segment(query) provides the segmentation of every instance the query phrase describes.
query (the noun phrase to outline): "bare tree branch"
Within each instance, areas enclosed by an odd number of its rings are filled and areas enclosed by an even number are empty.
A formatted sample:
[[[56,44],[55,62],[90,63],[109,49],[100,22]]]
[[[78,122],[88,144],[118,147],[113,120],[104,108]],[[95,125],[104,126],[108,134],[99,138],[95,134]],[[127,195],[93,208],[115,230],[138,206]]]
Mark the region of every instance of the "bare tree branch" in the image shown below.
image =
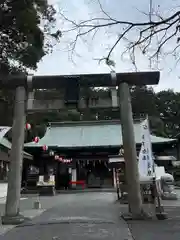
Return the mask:
[[[166,44],[170,40],[177,36],[177,44],[179,43],[180,37],[178,37],[180,30],[180,10],[174,13],[167,17],[161,16],[159,12],[154,12],[152,8],[152,1],[150,0],[150,7],[149,14],[142,13],[148,17],[148,20],[143,22],[135,22],[119,20],[112,17],[104,9],[100,0],[97,0],[100,9],[103,17],[98,17],[92,18],[77,22],[67,17],[61,12],[61,17],[66,21],[72,25],[71,29],[65,31],[75,32],[76,36],[72,44],[72,50],[74,50],[76,46],[78,39],[93,34],[93,39],[98,30],[116,26],[120,26],[120,32],[114,43],[111,47],[106,57],[102,57],[102,58],[98,60],[105,60],[108,65],[114,64],[112,60],[110,60],[112,53],[118,44],[122,41],[124,41],[128,44],[126,49],[123,54],[128,52],[132,61],[133,65],[135,65],[135,56],[136,48],[139,48],[144,55],[148,53],[149,59],[156,57],[160,54],[162,49]],[[151,53],[150,49],[154,43],[155,39],[157,44],[155,50]],[[129,39],[133,34],[133,39]],[[177,50],[175,45],[175,47],[173,47]]]
[[[98,3],[102,12],[108,19],[116,22],[117,20],[113,18],[104,10],[102,5],[100,1],[101,0],[98,0]]]

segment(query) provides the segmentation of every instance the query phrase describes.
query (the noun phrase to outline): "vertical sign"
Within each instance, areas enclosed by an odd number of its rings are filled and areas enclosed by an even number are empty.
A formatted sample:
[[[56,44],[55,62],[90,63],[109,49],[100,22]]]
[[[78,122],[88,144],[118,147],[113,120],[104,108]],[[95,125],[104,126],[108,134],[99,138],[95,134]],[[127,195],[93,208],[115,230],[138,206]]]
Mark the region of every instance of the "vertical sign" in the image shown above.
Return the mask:
[[[148,119],[147,119],[143,121],[141,125],[142,130],[141,141],[142,139],[141,149],[139,155],[139,164],[138,162],[139,168],[139,172],[141,176],[153,176],[154,174],[154,164],[152,152],[152,148],[150,136],[150,132],[149,128]]]

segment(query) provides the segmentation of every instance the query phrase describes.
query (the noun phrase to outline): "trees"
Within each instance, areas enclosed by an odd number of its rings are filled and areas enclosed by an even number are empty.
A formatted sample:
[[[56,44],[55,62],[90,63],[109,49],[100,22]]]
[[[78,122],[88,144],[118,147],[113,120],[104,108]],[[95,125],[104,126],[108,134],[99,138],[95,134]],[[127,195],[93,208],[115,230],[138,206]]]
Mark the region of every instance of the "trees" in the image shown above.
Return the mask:
[[[133,112],[138,118],[141,114],[142,115],[145,113],[151,116],[159,116],[156,104],[156,97],[155,93],[152,88],[149,88],[145,86],[136,86],[132,88],[131,89],[132,106]]]
[[[68,21],[71,25],[71,31],[75,32],[76,37],[72,44],[73,45],[72,49],[76,48],[76,44],[79,39],[88,36],[93,36],[102,29],[105,32],[109,32],[113,31],[112,29],[116,27],[116,35],[114,35],[114,42],[111,46],[107,55],[99,60],[104,60],[109,65],[114,65],[114,61],[112,61],[111,56],[112,52],[114,51],[118,44],[122,43],[123,40],[126,45],[126,48],[122,54],[127,53],[129,54],[133,64],[135,65],[136,49],[140,50],[142,54],[146,55],[151,60],[158,57],[159,55],[163,53],[163,49],[166,45],[168,43],[172,44],[169,51],[166,49],[164,53],[166,55],[170,54],[175,56],[178,62],[180,56],[179,55],[180,40],[179,33],[180,29],[179,20],[180,14],[178,5],[172,9],[169,5],[169,10],[164,13],[161,13],[161,6],[156,4],[154,1],[154,8],[152,4],[152,0],[149,0],[149,12],[141,12],[144,16],[144,21],[128,21],[121,18],[115,18],[105,10],[104,6],[104,2],[100,0],[95,0],[96,3],[98,3],[100,11],[96,11],[97,14],[92,17],[88,17],[85,19],[78,21],[73,19],[69,19],[66,15],[61,12],[61,17],[66,21]]]
[[[176,93],[170,90],[156,93],[152,89],[145,86],[141,87],[137,86],[131,88],[132,109],[133,111],[134,119],[144,118],[147,114],[149,118],[151,131],[154,134],[158,136],[174,138],[179,133],[180,129],[180,113],[179,109],[180,103],[180,93]],[[48,122],[71,121],[99,120],[120,120],[120,115],[119,110],[113,112],[111,108],[103,109],[95,109],[91,110],[87,107],[81,114],[79,111],[65,110],[44,113],[38,112],[27,116],[27,122],[29,122],[33,125],[30,140],[36,135],[43,136],[45,128]],[[87,89],[82,93],[88,103],[92,95],[95,99],[99,97],[105,99],[110,98],[111,94],[109,89],[99,89],[95,90],[91,89]],[[51,99],[51,97],[60,96],[58,90],[51,92],[51,95],[41,95],[42,99]]]
[[[46,36],[52,36],[57,39],[60,35],[60,31],[57,35],[51,32],[53,25],[55,22],[55,11],[53,7],[48,4],[47,0],[23,0],[11,1],[3,0],[0,4],[0,31],[1,35],[0,40],[0,65],[1,73],[7,73],[11,71],[24,70],[28,68],[33,69],[37,69],[37,64],[42,57],[49,51],[52,45],[51,41],[46,41]]]
[[[20,0],[12,1],[2,0],[0,3],[0,74],[5,74],[26,71],[29,69],[35,70],[37,68],[37,64],[45,54],[52,50],[53,45],[55,40],[57,41],[61,35],[60,31],[55,32],[53,29],[56,20],[55,17],[55,10],[53,6],[49,5],[47,0]],[[10,93],[4,90],[0,90],[1,109],[5,107],[10,110],[3,119],[1,117],[0,124],[11,124],[11,121],[13,96],[12,92]]]
[[[157,94],[157,104],[158,110],[163,121],[165,126],[166,132],[169,137],[174,137],[179,133],[180,129],[180,93],[174,93],[173,91],[169,90],[167,91],[162,91],[158,93]]]

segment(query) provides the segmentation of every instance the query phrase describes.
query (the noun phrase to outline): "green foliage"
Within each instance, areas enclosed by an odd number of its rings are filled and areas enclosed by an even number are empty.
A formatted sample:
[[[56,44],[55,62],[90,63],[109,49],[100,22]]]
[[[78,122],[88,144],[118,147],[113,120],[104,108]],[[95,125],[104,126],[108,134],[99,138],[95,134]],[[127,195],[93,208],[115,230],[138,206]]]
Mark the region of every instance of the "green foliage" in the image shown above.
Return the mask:
[[[33,69],[37,69],[37,64],[44,55],[49,51],[52,46],[50,42],[46,42],[46,35],[52,35],[51,30],[55,21],[54,14],[55,16],[55,11],[52,6],[48,5],[48,0],[2,0],[0,4],[0,66],[1,74],[4,73],[12,72],[22,70],[24,71],[28,68]],[[42,27],[39,27],[41,23]]]
[[[173,91],[169,90],[167,91],[162,91],[158,93],[157,94],[157,107],[161,117],[164,123],[166,131],[169,137],[173,137],[177,135],[179,133],[180,129],[180,93],[174,93]]]
[[[165,125],[163,121],[160,117],[154,116],[150,116],[149,119],[150,124],[150,128],[152,133],[153,134],[157,136],[165,137],[169,137],[167,133],[167,129],[165,129]]]
[[[135,119],[144,118],[147,114],[149,117],[151,130],[153,134],[164,137],[175,137],[179,133],[180,127],[180,93],[175,93],[172,91],[162,91],[158,93],[155,93],[152,88],[149,88],[145,86],[141,87],[131,87],[131,94],[133,114]],[[108,89],[95,89],[90,88],[82,90],[81,94],[85,100],[87,105],[86,111],[81,114],[77,111],[66,111],[50,112],[45,114],[37,113],[29,116],[29,121],[36,125],[42,124],[45,125],[49,122],[56,121],[54,122],[63,121],[69,121],[92,120],[109,120],[113,119],[115,120],[120,119],[120,115],[119,111],[112,111],[111,109],[101,110],[96,110],[90,111],[88,107],[89,102],[91,97],[96,98],[100,97],[104,100],[111,97],[110,90]],[[40,92],[38,96],[43,99],[55,97],[54,98],[60,97],[60,92],[54,90],[51,94],[49,93],[43,97],[43,92]]]
[[[147,114],[151,116],[157,116],[159,115],[158,110],[156,104],[156,96],[152,88],[148,88],[145,86],[142,87],[136,86],[132,88],[131,89],[132,107],[134,114],[138,116],[137,117],[144,114]]]
[[[48,4],[48,0],[1,0],[0,3],[0,74],[5,74],[28,71],[26,70],[31,69],[35,70],[37,68],[37,64],[45,54],[52,50],[53,45],[53,41],[57,41],[61,36],[61,31],[54,31],[55,21],[55,10],[52,6]],[[12,108],[14,100],[14,93],[3,89],[0,89],[0,110],[2,113],[4,108],[8,109],[8,113],[6,110],[6,116],[0,119],[0,124],[12,124]]]

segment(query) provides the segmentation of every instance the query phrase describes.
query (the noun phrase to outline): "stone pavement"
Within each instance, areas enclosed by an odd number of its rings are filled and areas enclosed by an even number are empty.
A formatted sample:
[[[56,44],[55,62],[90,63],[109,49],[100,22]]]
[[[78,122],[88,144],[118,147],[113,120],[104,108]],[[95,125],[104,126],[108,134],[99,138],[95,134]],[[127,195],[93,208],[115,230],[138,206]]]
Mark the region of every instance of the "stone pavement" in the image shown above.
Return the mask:
[[[52,239],[56,240],[60,239],[75,240],[104,239],[121,240],[132,240],[131,235],[126,223],[120,218],[120,212],[121,206],[115,202],[116,195],[113,193],[104,193],[88,193],[59,195],[54,197],[49,197],[49,203],[52,207],[31,221],[17,227],[6,233],[3,237],[4,240],[16,240],[23,239],[30,240],[34,239],[43,240],[48,240]],[[44,201],[43,197],[41,201]]]
[[[157,240],[155,239],[162,240],[170,240],[168,239],[175,240],[179,240],[180,238],[180,206],[178,207],[167,207],[165,208],[167,213],[168,213],[169,219],[160,221],[162,220],[137,221],[130,221],[129,220],[128,225],[133,237],[133,239],[138,240]]]
[[[7,193],[7,183],[0,183],[0,198],[6,197]]]
[[[166,220],[159,220],[139,221],[130,221],[129,220],[128,225],[133,237],[133,239],[138,240],[157,240],[155,239],[162,240],[170,240],[168,239],[175,240],[179,240],[180,238],[180,190],[176,190],[177,193],[179,197],[179,200],[177,200],[163,201],[163,203],[165,211],[168,215],[168,219]]]
[[[26,195],[21,197],[20,206],[20,213],[26,217],[31,218],[31,219],[41,214],[48,209],[53,207],[59,204],[59,200],[58,196],[53,197],[40,197],[37,195]],[[10,230],[16,226],[8,225],[10,226],[3,226],[0,222],[0,236],[4,235],[4,234]],[[6,197],[2,198],[0,198],[0,216],[4,215],[5,209],[5,205]],[[33,207],[34,202],[38,200],[40,200],[42,206],[40,210],[34,210]]]
[[[170,240],[168,239],[175,240],[179,240],[180,238],[180,200],[169,200],[171,201],[165,200],[167,201],[163,201],[163,204],[165,211],[168,215],[168,219],[166,220],[155,220],[157,219],[146,221],[129,221],[127,222],[132,235],[134,240],[157,240],[155,239],[162,240]]]
[[[122,212],[127,212],[127,205],[120,205],[117,201],[115,204],[116,194],[107,192],[105,193],[100,193],[63,194],[52,197],[41,197],[40,199],[42,206],[46,211],[37,214],[38,216],[32,219],[33,220],[13,229],[0,238],[5,240],[30,239],[47,240],[52,239],[56,240],[60,239],[75,240],[104,239],[133,240],[170,240],[180,240],[180,201],[164,201],[165,210],[168,214],[169,219],[162,221],[155,220],[143,221],[130,221],[126,223],[119,217]],[[32,210],[32,202],[36,200],[39,197],[33,197],[21,202],[21,211],[27,212],[27,215],[36,211]]]

